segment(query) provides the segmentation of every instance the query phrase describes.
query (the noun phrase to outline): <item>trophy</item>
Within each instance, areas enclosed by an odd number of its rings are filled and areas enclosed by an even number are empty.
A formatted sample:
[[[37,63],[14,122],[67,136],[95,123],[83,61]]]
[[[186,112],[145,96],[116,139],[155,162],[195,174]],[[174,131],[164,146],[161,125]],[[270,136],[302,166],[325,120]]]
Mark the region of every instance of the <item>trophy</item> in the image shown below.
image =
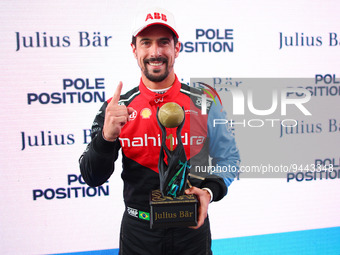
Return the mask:
[[[181,133],[185,120],[184,109],[175,103],[170,102],[157,109],[157,120],[162,132],[161,146],[158,166],[160,182],[160,189],[151,191],[150,202],[150,228],[154,228],[161,227],[165,228],[169,227],[192,226],[197,226],[197,207],[198,201],[194,195],[185,195],[184,192],[188,185],[190,186],[188,179],[188,174],[190,168],[181,138]],[[171,145],[169,150],[166,144],[167,133],[165,128],[176,128],[177,145],[174,150]]]

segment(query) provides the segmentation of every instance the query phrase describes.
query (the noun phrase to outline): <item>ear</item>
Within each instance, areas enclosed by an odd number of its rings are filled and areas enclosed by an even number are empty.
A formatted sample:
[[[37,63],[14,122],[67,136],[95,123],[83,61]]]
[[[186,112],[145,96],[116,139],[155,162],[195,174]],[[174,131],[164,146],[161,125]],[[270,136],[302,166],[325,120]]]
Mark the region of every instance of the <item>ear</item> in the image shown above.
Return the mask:
[[[177,58],[179,54],[181,47],[181,42],[180,44],[179,40],[175,46],[175,58]]]
[[[135,45],[131,43],[132,51],[134,55],[134,56],[137,60],[136,47]]]

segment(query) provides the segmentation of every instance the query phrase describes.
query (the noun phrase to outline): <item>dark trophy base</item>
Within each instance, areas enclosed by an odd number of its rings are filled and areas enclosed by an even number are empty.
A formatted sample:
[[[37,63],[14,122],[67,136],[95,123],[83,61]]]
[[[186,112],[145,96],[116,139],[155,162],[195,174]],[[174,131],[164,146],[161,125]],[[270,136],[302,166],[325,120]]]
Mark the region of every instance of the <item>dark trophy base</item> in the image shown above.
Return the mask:
[[[150,229],[159,228],[184,227],[197,225],[198,209],[198,201],[194,195],[184,195],[174,198],[167,196],[163,197],[160,190],[155,190],[151,192],[150,201]]]

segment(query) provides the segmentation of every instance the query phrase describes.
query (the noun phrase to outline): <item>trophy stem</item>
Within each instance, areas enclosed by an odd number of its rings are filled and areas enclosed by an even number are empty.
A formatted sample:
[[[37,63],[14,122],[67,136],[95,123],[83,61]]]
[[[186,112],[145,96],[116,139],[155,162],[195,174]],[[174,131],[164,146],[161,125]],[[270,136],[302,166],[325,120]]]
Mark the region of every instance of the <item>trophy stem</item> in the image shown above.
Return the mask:
[[[171,145],[170,151],[166,144],[166,129],[159,120],[158,115],[159,109],[157,109],[157,120],[162,132],[160,153],[158,166],[159,170],[160,182],[160,189],[163,196],[168,196],[175,197],[183,195],[185,190],[187,175],[188,177],[188,171],[190,168],[187,159],[185,151],[181,138],[181,131],[184,125],[185,121],[185,117],[184,115],[183,120],[177,128],[176,132],[177,146],[173,149]],[[165,162],[165,154],[166,158],[167,162]],[[171,139],[174,136],[170,136]]]
[[[158,165],[160,184],[160,190],[153,190],[150,197],[150,228],[165,227],[178,227],[193,226],[197,225],[198,205],[198,201],[194,195],[185,195],[184,192],[188,184],[190,188],[191,186],[188,179],[189,170],[191,167],[187,159],[183,143],[181,137],[181,131],[183,127],[185,119],[185,113],[181,124],[177,127],[176,134],[177,144],[175,148],[173,148],[173,133],[168,136],[171,140],[170,149],[166,147],[166,128],[162,124],[158,118],[159,108],[157,110],[157,120],[162,132],[160,153]],[[183,112],[184,114],[184,109],[182,106]]]

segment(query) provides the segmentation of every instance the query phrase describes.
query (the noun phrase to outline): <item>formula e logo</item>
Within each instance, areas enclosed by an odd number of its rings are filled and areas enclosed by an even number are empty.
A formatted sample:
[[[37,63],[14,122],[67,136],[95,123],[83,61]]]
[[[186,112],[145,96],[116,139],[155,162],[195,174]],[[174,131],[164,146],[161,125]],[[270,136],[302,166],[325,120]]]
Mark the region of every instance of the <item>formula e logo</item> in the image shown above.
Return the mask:
[[[134,217],[138,218],[138,210],[133,208],[127,207],[127,211],[129,215]]]

